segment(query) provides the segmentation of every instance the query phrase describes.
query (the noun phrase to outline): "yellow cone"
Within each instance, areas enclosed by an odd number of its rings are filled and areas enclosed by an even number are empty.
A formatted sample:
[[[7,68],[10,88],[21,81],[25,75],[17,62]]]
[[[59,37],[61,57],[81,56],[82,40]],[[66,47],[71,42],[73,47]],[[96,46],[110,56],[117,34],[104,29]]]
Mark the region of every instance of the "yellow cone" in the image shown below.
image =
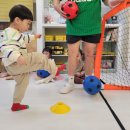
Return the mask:
[[[54,113],[57,114],[64,114],[69,112],[70,111],[70,107],[62,102],[59,102],[55,104],[56,105],[51,106],[50,110]]]

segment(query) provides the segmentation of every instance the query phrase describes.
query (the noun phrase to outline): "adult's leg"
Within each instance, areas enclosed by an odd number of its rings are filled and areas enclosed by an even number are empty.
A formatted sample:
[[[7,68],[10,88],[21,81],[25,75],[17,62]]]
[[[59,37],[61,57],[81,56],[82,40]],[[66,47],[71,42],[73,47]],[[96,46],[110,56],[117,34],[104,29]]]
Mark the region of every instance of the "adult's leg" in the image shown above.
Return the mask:
[[[95,54],[96,48],[97,45],[93,43],[83,42],[83,49],[85,56],[85,74],[88,75],[92,75],[94,67]]]
[[[73,44],[68,44],[68,75],[70,76],[74,76],[77,65],[77,56],[79,53],[79,48],[80,42],[80,41]]]
[[[65,87],[61,89],[60,93],[66,94],[67,93],[71,92],[74,88],[74,76],[77,65],[77,61],[76,63],[77,59],[77,56],[79,52],[79,49],[80,41],[77,42],[73,44],[68,44],[68,75],[69,79],[68,77],[68,82],[65,86]]]

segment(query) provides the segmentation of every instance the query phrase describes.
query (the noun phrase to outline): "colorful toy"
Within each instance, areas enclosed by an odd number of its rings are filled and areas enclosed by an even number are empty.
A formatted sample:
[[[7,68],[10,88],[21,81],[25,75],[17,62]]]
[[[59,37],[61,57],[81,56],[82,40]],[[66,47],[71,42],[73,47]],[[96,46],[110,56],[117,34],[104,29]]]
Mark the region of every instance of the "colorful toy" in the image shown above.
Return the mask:
[[[37,75],[42,78],[45,78],[49,76],[50,74],[48,71],[44,70],[37,70]]]
[[[87,77],[86,77],[83,83],[84,90],[89,94],[92,95],[97,94],[101,89],[101,82],[97,77],[93,76],[89,76]]]
[[[68,1],[64,3],[61,8],[63,12],[64,11],[65,12],[68,19],[74,19],[78,14],[78,7],[76,3],[72,1]]]
[[[57,77],[60,73],[62,71],[66,69],[66,64],[63,64],[59,66],[57,71],[56,75]]]

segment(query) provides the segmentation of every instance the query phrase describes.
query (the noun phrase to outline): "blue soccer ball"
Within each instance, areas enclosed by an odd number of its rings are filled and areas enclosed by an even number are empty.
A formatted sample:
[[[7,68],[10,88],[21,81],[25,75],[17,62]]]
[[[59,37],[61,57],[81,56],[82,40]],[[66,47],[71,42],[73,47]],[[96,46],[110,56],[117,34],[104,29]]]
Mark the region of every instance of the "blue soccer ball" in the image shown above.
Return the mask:
[[[50,74],[48,71],[44,70],[37,70],[37,75],[42,78],[45,78],[49,76]]]
[[[90,76],[86,77],[83,83],[83,87],[84,89],[88,94],[93,95],[97,94],[101,89],[101,82],[97,77],[93,76]]]

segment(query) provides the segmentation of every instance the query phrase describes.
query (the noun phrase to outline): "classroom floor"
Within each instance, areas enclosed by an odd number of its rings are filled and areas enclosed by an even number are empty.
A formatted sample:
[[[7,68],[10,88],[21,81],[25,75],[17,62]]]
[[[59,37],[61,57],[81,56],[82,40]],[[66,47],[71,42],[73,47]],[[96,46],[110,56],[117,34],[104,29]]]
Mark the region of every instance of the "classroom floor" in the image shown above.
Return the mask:
[[[55,81],[55,83],[43,84],[37,85],[34,79],[35,75],[31,73],[30,78],[30,84],[27,90],[23,103],[30,105],[30,109],[23,111],[13,112],[9,109],[12,103],[12,98],[14,87],[15,82],[13,80],[7,81],[4,79],[0,79],[0,130],[126,130],[130,130],[130,91],[115,91],[109,90],[103,91],[94,96],[89,95],[82,89],[82,85],[77,85],[75,90],[68,94],[59,94],[58,92],[64,85],[66,81],[65,75],[61,75],[59,80]],[[52,113],[50,110],[51,106],[58,102],[62,102],[66,104],[71,107],[71,111],[69,113],[60,115]],[[112,114],[109,108],[106,104],[101,95],[104,97],[117,116],[119,120],[117,121]]]

